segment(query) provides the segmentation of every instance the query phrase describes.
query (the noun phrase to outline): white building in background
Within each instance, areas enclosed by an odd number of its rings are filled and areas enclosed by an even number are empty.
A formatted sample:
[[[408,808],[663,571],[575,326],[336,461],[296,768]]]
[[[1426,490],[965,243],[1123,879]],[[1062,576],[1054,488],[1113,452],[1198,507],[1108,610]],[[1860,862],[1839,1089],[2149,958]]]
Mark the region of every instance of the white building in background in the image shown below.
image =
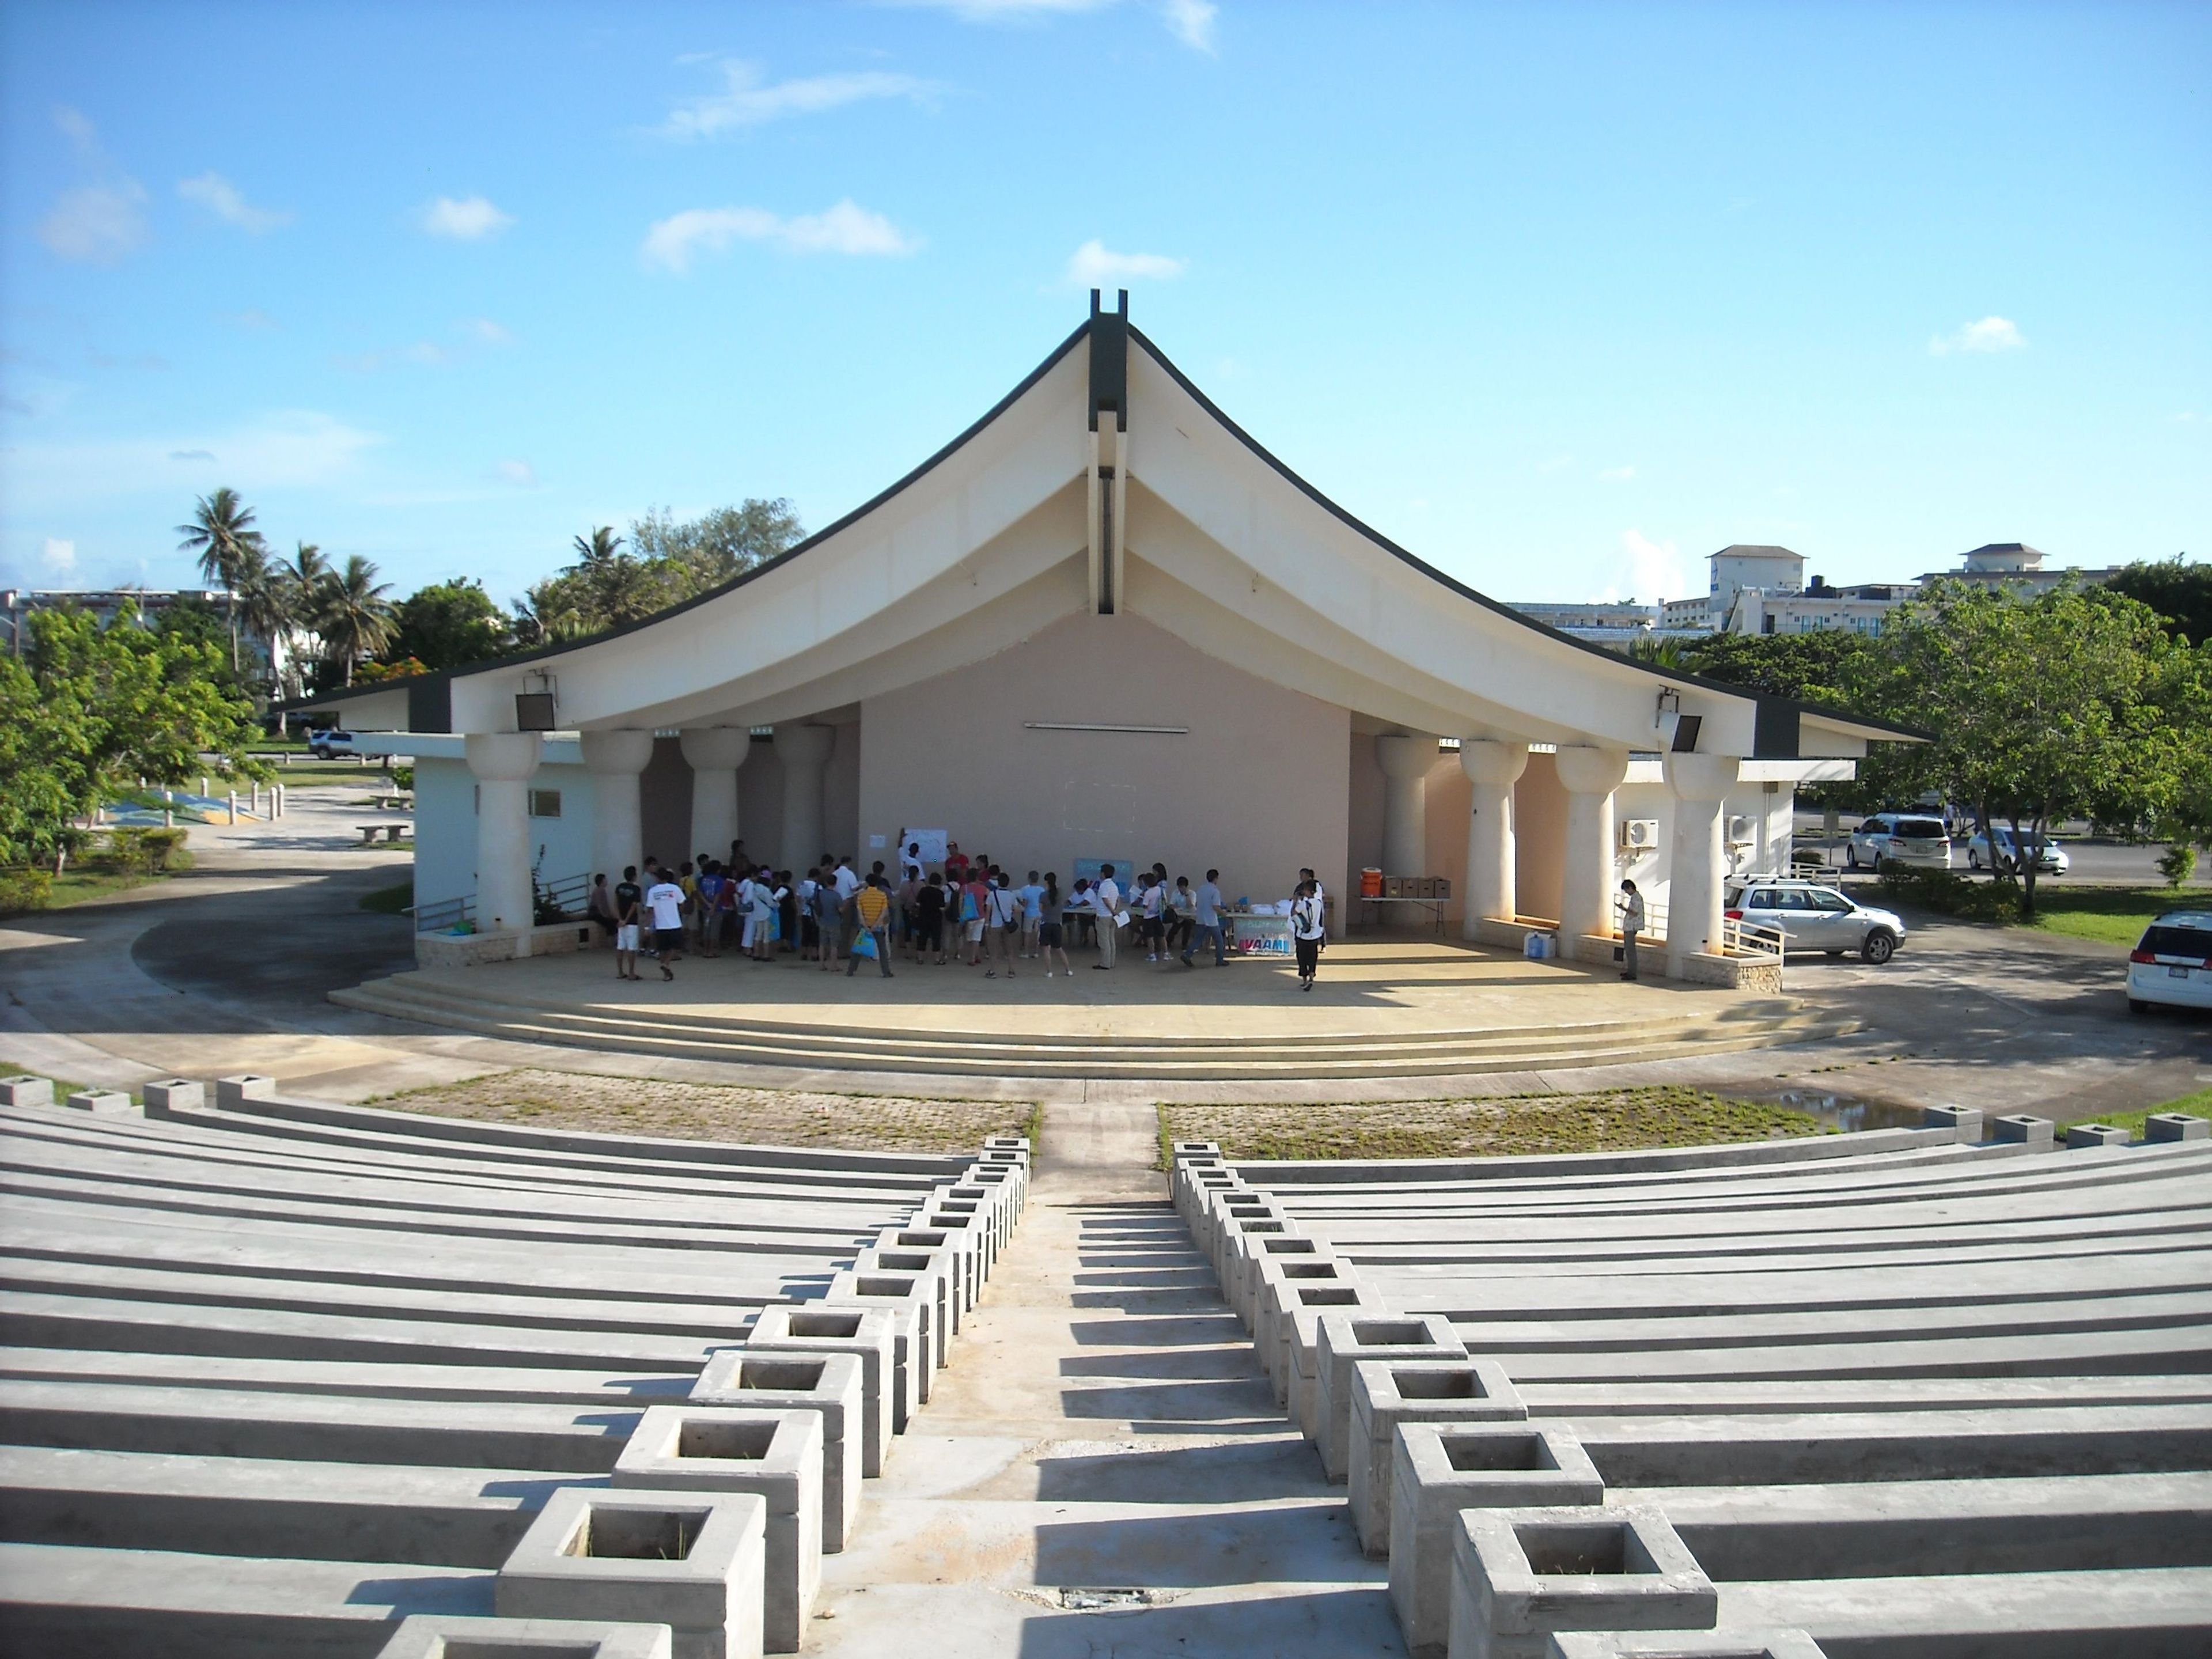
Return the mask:
[[[2045,592],[2070,579],[2086,584],[2103,584],[2120,573],[2118,566],[2093,570],[2071,568],[2045,568],[2046,554],[2023,543],[1986,544],[1966,553],[1960,570],[1930,574],[1920,579],[1924,582],[1943,578],[1982,586],[1997,586],[2027,597]]]
[[[127,609],[135,608],[149,625],[164,611],[180,604],[204,604],[222,617],[231,597],[223,590],[162,590],[125,587],[115,589],[0,589],[0,650],[18,656],[28,641],[28,617],[41,610],[70,608],[90,613],[104,629]],[[242,664],[250,677],[268,672],[271,654],[270,642],[241,623]]]
[[[417,907],[466,899],[487,945],[530,954],[532,867],[547,882],[732,849],[799,872],[824,852],[891,862],[900,830],[929,826],[1016,869],[1221,868],[1230,893],[1283,897],[1301,866],[1319,869],[1347,927],[1362,870],[1455,878],[1449,907],[1464,937],[1517,945],[1530,926],[1558,927],[1567,953],[1609,963],[1613,892],[1627,873],[1668,914],[1668,972],[1683,979],[1720,974],[1724,876],[1786,866],[1795,787],[1850,774],[1869,744],[1919,734],[1645,665],[1554,631],[1452,580],[1363,525],[1259,447],[1127,319],[1093,313],[987,416],[885,492],[777,558],[682,606],[601,636],[506,659],[312,701],[417,756]]]

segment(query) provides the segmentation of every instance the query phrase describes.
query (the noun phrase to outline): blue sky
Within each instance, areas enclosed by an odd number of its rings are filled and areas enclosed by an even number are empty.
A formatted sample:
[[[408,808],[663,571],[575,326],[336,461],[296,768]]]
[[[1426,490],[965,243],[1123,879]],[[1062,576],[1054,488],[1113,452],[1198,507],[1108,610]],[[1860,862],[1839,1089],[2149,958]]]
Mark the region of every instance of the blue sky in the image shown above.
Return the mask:
[[[802,5],[14,4],[0,21],[0,585],[191,581],[172,528],[217,483],[241,489],[274,544],[373,557],[398,590],[465,573],[505,599],[563,561],[573,534],[665,505],[685,515],[753,495],[787,495],[817,527],[888,483],[986,410],[1084,317],[1091,281],[1131,288],[1135,321],[1257,438],[1351,511],[1459,577],[1505,599],[1678,597],[1704,587],[1703,556],[1730,541],[1786,543],[1838,581],[1918,575],[1983,541],[2025,539],[2082,566],[2212,551],[2212,8],[2124,5],[1302,5],[1243,0],[994,0]]]

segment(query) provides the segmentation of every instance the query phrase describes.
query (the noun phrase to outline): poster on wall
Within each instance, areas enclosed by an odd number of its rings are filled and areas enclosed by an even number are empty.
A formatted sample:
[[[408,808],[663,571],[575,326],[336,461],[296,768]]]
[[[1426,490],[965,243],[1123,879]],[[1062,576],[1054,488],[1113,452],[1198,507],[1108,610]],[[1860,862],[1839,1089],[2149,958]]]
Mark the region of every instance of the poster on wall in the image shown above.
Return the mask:
[[[925,869],[942,866],[945,860],[948,850],[947,832],[940,828],[936,830],[908,828],[900,830],[896,843],[899,855],[905,858],[908,846],[919,844],[918,856]]]
[[[1077,858],[1073,863],[1071,880],[1085,880],[1094,884],[1098,880],[1104,867],[1110,865],[1115,872],[1114,878],[1126,902],[1131,890],[1133,876],[1135,867],[1133,860],[1119,858]]]

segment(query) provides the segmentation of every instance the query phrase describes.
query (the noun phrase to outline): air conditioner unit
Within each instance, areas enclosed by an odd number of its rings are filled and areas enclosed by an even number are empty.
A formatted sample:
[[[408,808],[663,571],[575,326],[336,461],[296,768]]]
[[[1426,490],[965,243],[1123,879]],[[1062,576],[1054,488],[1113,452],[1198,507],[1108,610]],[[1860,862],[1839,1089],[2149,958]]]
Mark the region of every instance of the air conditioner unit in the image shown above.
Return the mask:
[[[1729,817],[1726,829],[1726,838],[1729,844],[1739,846],[1755,843],[1758,839],[1758,820],[1753,817],[1747,815],[1735,815]]]
[[[1620,842],[1623,848],[1636,851],[1648,851],[1656,849],[1658,844],[1659,829],[1658,819],[1632,818],[1622,821],[1620,827]]]

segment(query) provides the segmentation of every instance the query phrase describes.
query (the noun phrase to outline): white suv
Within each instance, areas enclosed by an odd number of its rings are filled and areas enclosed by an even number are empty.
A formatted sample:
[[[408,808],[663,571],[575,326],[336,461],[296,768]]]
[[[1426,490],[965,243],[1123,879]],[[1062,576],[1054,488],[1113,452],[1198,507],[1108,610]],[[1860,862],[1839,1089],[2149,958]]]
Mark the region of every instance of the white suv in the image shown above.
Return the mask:
[[[310,753],[319,759],[326,761],[339,756],[357,756],[361,753],[355,735],[348,731],[334,728],[313,732],[308,735],[307,744]]]
[[[1834,957],[1855,950],[1869,964],[1885,964],[1905,940],[1907,930],[1901,918],[1891,912],[1857,903],[1836,888],[1796,879],[1756,878],[1743,883],[1730,882],[1725,892],[1729,919],[1781,931],[1790,952],[1822,951]]]
[[[2160,915],[2152,922],[2130,956],[2127,975],[2127,994],[2130,1011],[2143,1014],[2154,1004],[2198,1009],[2212,1008],[2212,911],[2174,911]]]
[[[1877,869],[1885,860],[1919,867],[1950,868],[1951,844],[1941,817],[1916,813],[1883,812],[1865,819],[1851,835],[1846,845],[1846,866],[1852,870]]]

